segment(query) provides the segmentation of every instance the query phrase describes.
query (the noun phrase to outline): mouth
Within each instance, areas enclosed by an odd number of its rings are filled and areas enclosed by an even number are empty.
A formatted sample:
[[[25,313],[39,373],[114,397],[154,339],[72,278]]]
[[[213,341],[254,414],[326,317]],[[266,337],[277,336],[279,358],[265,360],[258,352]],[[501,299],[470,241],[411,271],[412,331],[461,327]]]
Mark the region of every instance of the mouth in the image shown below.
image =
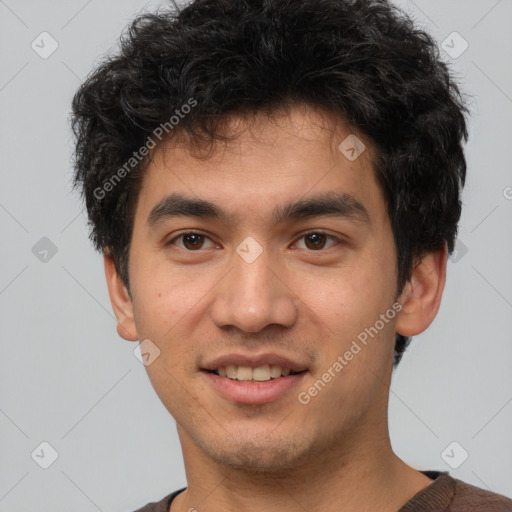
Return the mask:
[[[200,369],[206,380],[213,390],[225,400],[236,404],[251,405],[259,405],[274,402],[284,397],[292,391],[294,387],[298,387],[300,383],[309,370],[305,367],[288,359],[270,355],[253,358],[232,355],[220,358]]]
[[[228,365],[212,370],[205,370],[205,371],[231,380],[247,382],[266,382],[292,375],[297,375],[305,372],[307,370],[295,371],[290,368],[274,365],[265,364],[253,368],[249,366],[244,366]]]

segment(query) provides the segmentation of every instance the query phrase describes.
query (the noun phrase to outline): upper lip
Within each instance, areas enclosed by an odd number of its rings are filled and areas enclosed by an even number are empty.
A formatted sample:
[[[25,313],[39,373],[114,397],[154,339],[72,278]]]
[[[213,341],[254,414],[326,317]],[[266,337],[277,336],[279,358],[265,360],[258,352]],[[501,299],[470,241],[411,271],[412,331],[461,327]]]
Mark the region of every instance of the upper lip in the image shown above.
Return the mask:
[[[308,369],[306,366],[298,362],[292,360],[286,357],[271,353],[267,353],[258,355],[230,354],[220,356],[208,362],[202,366],[202,369],[213,371],[219,368],[224,368],[229,365],[240,366],[246,366],[254,369],[257,367],[267,365],[275,365],[289,369],[294,372],[300,372]]]

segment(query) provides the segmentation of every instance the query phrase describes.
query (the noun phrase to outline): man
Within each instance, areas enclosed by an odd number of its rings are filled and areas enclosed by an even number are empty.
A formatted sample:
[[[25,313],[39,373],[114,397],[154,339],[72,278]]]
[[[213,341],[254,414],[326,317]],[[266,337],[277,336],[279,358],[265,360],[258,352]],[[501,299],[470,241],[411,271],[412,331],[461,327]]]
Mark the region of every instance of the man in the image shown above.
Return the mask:
[[[387,411],[391,374],[411,337],[425,330],[437,314],[445,282],[447,254],[453,252],[466,169],[462,145],[467,136],[464,103],[445,65],[439,61],[434,41],[384,0],[197,0],[179,11],[138,17],[123,40],[120,54],[104,62],[84,83],[73,100],[73,126],[76,138],[76,184],[83,189],[95,246],[103,252],[107,283],[121,338],[140,342],[148,374],[155,391],[176,421],[189,485],[140,510],[148,512],[223,511],[423,511],[512,510],[511,500],[456,480],[447,473],[416,470],[393,454],[388,434]]]

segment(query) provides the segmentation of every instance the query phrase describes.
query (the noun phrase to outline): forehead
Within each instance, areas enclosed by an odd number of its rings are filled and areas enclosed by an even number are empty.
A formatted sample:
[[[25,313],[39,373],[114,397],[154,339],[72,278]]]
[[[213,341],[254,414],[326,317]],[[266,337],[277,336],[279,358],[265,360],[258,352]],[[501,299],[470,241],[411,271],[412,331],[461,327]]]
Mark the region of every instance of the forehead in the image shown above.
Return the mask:
[[[145,170],[136,214],[149,218],[157,205],[174,193],[218,205],[218,212],[234,221],[250,216],[276,224],[276,205],[283,205],[312,196],[335,194],[343,195],[362,205],[372,215],[386,215],[382,193],[376,182],[374,168],[374,149],[369,141],[350,127],[343,119],[325,110],[301,105],[276,113],[271,117],[263,113],[255,113],[248,116],[233,115],[225,119],[223,132],[233,136],[228,142],[215,143],[205,151],[192,145],[186,136],[176,136],[156,148]]]

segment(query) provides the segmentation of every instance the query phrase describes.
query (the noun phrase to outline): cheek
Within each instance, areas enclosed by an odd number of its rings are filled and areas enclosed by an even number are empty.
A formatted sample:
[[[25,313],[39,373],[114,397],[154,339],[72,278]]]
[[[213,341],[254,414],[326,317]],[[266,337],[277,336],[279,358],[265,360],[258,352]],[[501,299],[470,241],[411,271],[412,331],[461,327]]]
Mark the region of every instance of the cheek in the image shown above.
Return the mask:
[[[380,361],[387,362],[390,344],[394,338],[394,322],[395,312],[392,308],[393,296],[393,275],[386,274],[381,262],[373,260],[362,261],[347,272],[340,273],[337,279],[329,279],[323,286],[319,285],[306,303],[324,325],[326,336],[322,352],[322,366],[330,367],[340,355],[348,361],[344,373],[354,374],[359,372],[363,366],[380,367]],[[380,316],[390,311],[387,315],[383,321]]]
[[[138,269],[133,273],[134,293],[134,306],[139,332],[150,338],[154,337],[162,342],[173,337],[182,323],[195,308],[201,307],[201,300],[207,293],[209,286],[205,279],[198,279],[196,274],[193,278],[186,273],[165,264],[150,261],[146,258],[146,262],[138,265],[135,261],[133,267]]]
[[[186,385],[195,370],[193,354],[196,350],[195,345],[193,317],[197,307],[201,307],[201,297],[205,295],[192,286],[167,276],[162,280],[155,271],[150,281],[139,287],[138,301],[136,306],[138,331],[158,346],[159,355],[146,369],[148,376],[155,391],[164,405],[173,416],[181,417],[182,414],[192,414],[191,405],[197,397],[195,388]]]
[[[331,276],[322,286],[319,282],[314,291],[304,296],[309,297],[306,302],[324,321],[334,334],[340,335],[357,332],[366,327],[369,321],[374,322],[385,306],[390,290],[381,289],[382,284],[375,277],[372,271],[367,271],[361,268],[351,268],[350,270],[339,274],[339,276]]]

